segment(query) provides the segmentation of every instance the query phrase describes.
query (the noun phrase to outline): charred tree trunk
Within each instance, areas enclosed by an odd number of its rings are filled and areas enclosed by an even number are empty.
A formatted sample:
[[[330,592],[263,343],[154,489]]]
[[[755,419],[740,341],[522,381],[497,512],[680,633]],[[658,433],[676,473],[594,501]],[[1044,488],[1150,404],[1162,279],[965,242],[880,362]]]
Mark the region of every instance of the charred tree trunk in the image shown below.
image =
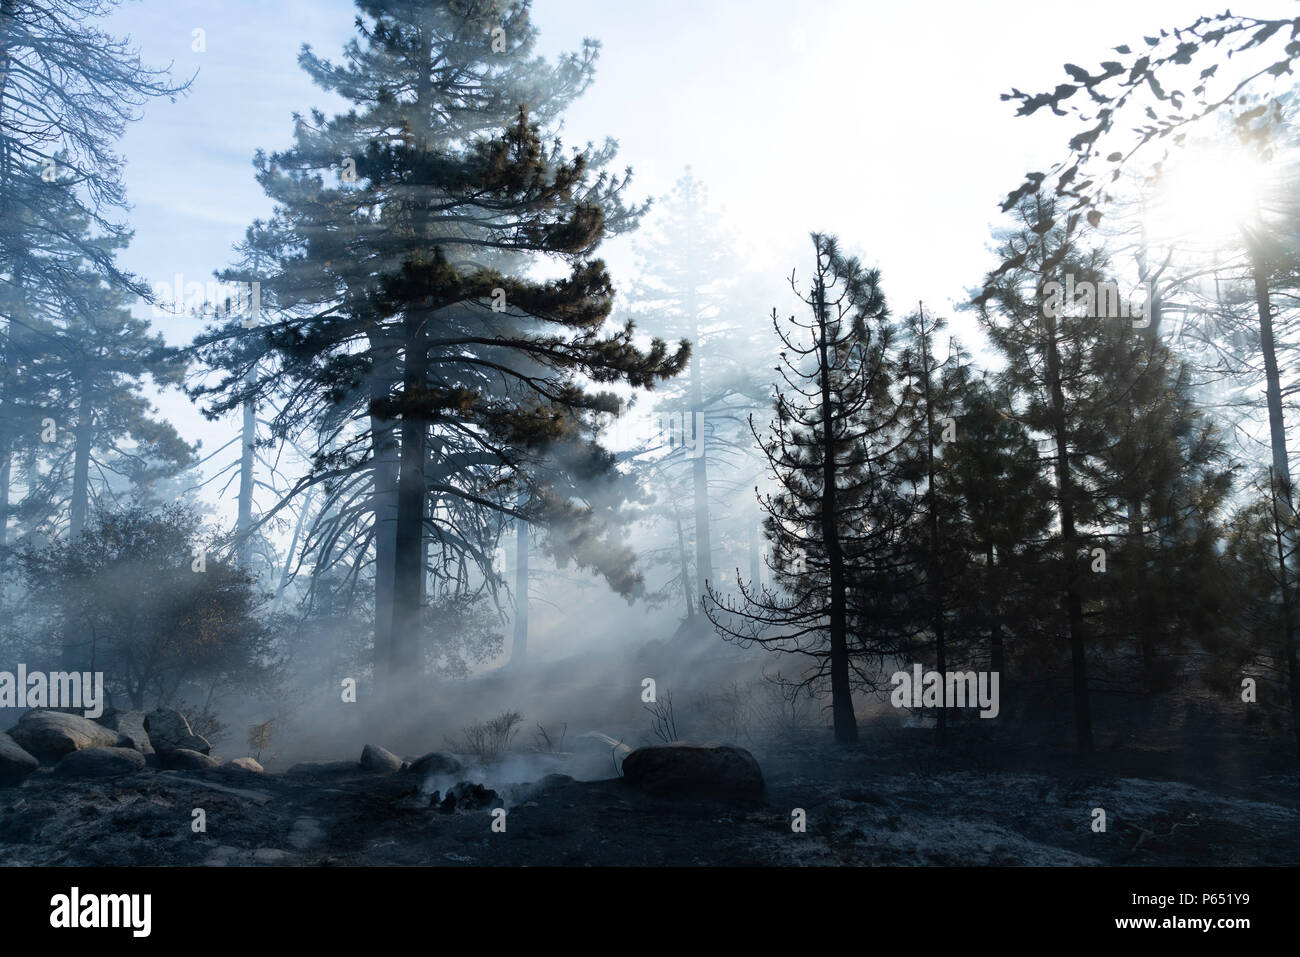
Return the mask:
[[[827,310],[823,281],[818,277],[815,293],[817,314],[819,375],[822,410],[822,534],[829,570],[830,601],[829,625],[833,727],[836,742],[842,744],[854,743],[859,739],[850,686],[847,638],[847,592],[844,559],[838,532],[837,474],[831,381],[831,357],[828,343]]]

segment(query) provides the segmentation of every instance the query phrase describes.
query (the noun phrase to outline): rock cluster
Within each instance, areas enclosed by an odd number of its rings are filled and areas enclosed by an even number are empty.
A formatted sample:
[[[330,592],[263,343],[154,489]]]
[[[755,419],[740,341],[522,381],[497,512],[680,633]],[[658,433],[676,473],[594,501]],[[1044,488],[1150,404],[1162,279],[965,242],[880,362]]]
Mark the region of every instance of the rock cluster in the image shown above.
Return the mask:
[[[148,767],[170,770],[198,770],[220,767],[243,773],[261,773],[261,765],[251,758],[238,758],[228,764],[211,755],[209,741],[194,733],[184,715],[173,709],[159,708],[149,713],[107,711],[97,721],[62,711],[36,709],[26,712],[9,732],[0,732],[0,787],[15,787],[41,768],[52,768],[55,777],[84,779],[114,777],[143,771]]]

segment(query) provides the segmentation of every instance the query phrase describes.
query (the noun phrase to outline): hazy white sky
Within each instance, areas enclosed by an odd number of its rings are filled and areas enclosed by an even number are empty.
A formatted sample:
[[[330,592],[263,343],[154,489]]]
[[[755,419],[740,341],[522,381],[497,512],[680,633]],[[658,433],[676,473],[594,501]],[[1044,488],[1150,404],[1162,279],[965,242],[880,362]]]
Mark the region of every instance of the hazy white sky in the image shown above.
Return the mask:
[[[947,314],[990,265],[989,233],[1002,195],[1020,183],[1022,172],[1057,160],[1074,128],[1047,113],[1019,119],[999,95],[1012,87],[1036,91],[1064,80],[1063,62],[1093,66],[1116,45],[1189,22],[1211,6],[1170,0],[1007,0],[907,3],[867,0],[660,0],[656,2],[536,0],[533,10],[545,54],[576,48],[585,35],[603,41],[597,82],[568,115],[565,136],[572,143],[613,136],[621,142],[621,163],[635,167],[634,195],[662,195],[689,163],[720,206],[748,263],[773,276],[774,297],[792,266],[805,267],[810,229],[836,233],[848,249],[881,268],[886,294],[900,313],[920,298]],[[293,112],[332,105],[295,64],[302,42],[331,57],[353,33],[353,6],[348,0],[131,0],[108,23],[111,31],[130,34],[150,64],[173,62],[177,78],[198,72],[191,92],[175,103],[153,102],[122,143],[136,241],[123,257],[127,267],[156,283],[181,272],[189,281],[209,279],[252,219],[271,210],[252,177],[251,154],[287,145]],[[210,425],[181,397],[168,397],[161,405],[186,435],[213,449],[231,437],[237,425]],[[169,342],[187,342],[199,328],[194,320],[157,320]],[[622,240],[605,250],[617,280],[628,277],[632,259]],[[1295,2],[1254,0],[1251,15],[1293,14]],[[205,52],[192,51],[194,30],[204,30]],[[965,335],[968,317],[953,324]]]

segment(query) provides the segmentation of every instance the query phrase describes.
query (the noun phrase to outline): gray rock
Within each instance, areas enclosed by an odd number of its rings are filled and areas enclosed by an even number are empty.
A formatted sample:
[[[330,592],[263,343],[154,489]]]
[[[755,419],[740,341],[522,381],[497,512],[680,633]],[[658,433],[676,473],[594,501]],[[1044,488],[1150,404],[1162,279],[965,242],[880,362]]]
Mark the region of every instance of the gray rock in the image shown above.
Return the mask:
[[[39,767],[39,760],[16,743],[8,734],[0,732],[0,787],[9,787],[18,785]]]
[[[43,763],[53,764],[74,751],[99,747],[116,747],[119,742],[119,733],[83,717],[59,711],[32,710],[25,713],[9,734],[16,744]]]
[[[70,753],[59,762],[53,772],[56,776],[72,778],[98,778],[113,777],[132,773],[146,769],[145,757],[134,748],[112,747],[94,747]]]
[[[251,757],[239,757],[232,760],[221,766],[224,769],[236,770],[242,772],[260,774],[264,774],[264,768],[258,761]]]
[[[144,724],[146,714],[142,711],[120,711],[112,710],[106,712],[97,722],[117,731],[123,740],[120,746],[132,747],[147,756],[156,753]]]
[[[761,770],[750,752],[742,748],[723,745],[698,745],[676,742],[639,748],[628,755],[622,766],[624,780],[639,789],[657,796],[687,795],[756,801],[762,797],[764,786]]]
[[[362,770],[386,773],[393,773],[399,771],[404,763],[397,755],[379,746],[367,744],[362,751],[359,763]]]
[[[189,749],[181,748],[169,751],[161,752],[159,756],[164,769],[171,770],[200,770],[218,767],[222,764],[220,760],[203,753]]]
[[[440,752],[430,752],[410,763],[408,772],[418,774],[456,774],[463,770],[461,763],[455,758],[450,755]]]
[[[154,749],[161,754],[182,749],[198,752],[205,755],[210,753],[210,744],[205,738],[194,733],[184,715],[174,709],[158,708],[146,715],[143,721],[143,726]]]

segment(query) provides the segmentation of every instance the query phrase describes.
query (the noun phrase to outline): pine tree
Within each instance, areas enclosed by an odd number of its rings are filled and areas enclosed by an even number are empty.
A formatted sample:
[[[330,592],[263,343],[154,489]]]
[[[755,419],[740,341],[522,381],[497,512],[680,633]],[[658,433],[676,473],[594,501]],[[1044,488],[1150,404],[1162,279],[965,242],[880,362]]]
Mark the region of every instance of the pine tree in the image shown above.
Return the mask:
[[[606,333],[613,288],[604,264],[592,254],[606,234],[636,218],[620,201],[625,182],[602,172],[614,146],[565,154],[558,140],[547,141],[538,123],[553,120],[590,80],[594,45],[550,67],[530,55],[536,40],[526,3],[453,0],[415,5],[397,0],[364,0],[358,24],[363,42],[349,44],[343,66],[304,53],[300,62],[319,84],[357,104],[344,115],[298,117],[292,149],[258,161],[259,181],[278,207],[267,237],[275,266],[267,284],[286,318],[244,336],[232,328],[217,330],[199,344],[227,378],[205,391],[219,396],[211,411],[233,408],[249,396],[243,380],[252,363],[270,355],[257,388],[286,393],[281,429],[299,416],[339,422],[343,408],[369,413],[369,427],[317,462],[318,474],[340,476],[367,465],[371,471],[376,559],[376,655],[379,668],[392,676],[418,667],[426,532],[456,548],[467,542],[456,526],[445,528],[435,510],[459,502],[546,527],[573,528],[593,515],[555,491],[545,460],[561,454],[579,457],[563,464],[590,479],[613,462],[590,450],[596,414],[617,407],[613,395],[589,391],[582,380],[647,388],[681,370],[688,352],[671,355],[660,340],[644,352],[634,344],[632,325]],[[571,534],[577,560],[598,567],[616,555],[598,535]],[[546,282],[525,278],[524,267],[539,256],[565,265],[568,276]],[[603,568],[619,587],[635,586],[625,567]],[[491,548],[471,551],[490,566]],[[527,489],[528,515],[514,504]]]
[[[899,450],[911,435],[899,435],[903,412],[893,387],[892,331],[878,273],[841,254],[833,238],[814,233],[815,265],[810,289],[801,294],[792,276],[792,286],[812,315],[808,321],[771,319],[784,348],[779,368],[784,385],[776,389],[775,418],[765,436],[753,428],[778,487],[773,494],[760,497],[771,554],[772,587],[739,581],[739,596],[726,596],[710,586],[705,611],[722,638],[812,659],[799,684],[810,687],[829,678],[835,739],[842,744],[858,740],[851,692],[856,682],[869,688],[874,680],[872,666],[892,650],[879,639],[891,631],[883,613],[895,599],[898,544],[911,512],[899,507]]]
[[[1032,433],[1046,437],[1052,445],[1051,469],[1055,482],[1054,511],[1059,530],[1057,589],[1066,626],[1077,743],[1081,751],[1091,751],[1093,738],[1088,666],[1089,639],[1084,607],[1087,573],[1092,567],[1084,558],[1093,555],[1092,529],[1100,521],[1103,505],[1080,480],[1079,468],[1084,459],[1104,446],[1106,438],[1100,424],[1104,408],[1115,400],[1099,387],[1102,360],[1096,347],[1102,329],[1096,318],[1097,296],[1080,303],[1073,301],[1075,290],[1098,288],[1106,280],[1104,255],[1098,249],[1085,249],[1078,233],[1078,214],[1061,219],[1055,201],[1041,193],[1023,198],[1015,208],[1014,227],[1003,235],[998,253],[1003,263],[989,275],[976,301],[983,327],[1008,362],[1003,376],[1007,389],[1019,398],[1018,415]]]

